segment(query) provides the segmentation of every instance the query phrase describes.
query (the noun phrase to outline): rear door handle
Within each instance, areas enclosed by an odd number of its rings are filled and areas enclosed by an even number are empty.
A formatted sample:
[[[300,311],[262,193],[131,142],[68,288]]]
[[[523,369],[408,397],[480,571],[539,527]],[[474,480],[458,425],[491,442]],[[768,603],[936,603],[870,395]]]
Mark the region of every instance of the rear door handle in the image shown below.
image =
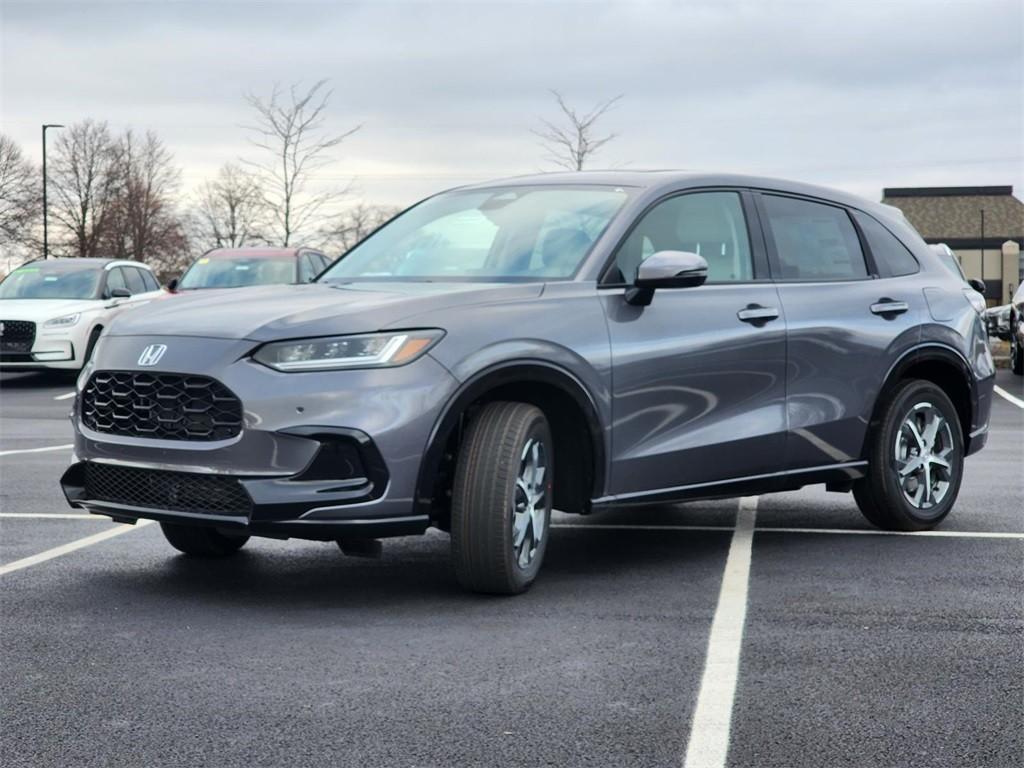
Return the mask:
[[[768,322],[779,317],[779,312],[777,308],[773,307],[765,307],[758,305],[751,305],[737,312],[738,319],[744,322],[755,324]]]
[[[896,315],[909,311],[909,306],[906,302],[883,299],[878,302],[871,305],[870,310],[873,314],[880,315]]]

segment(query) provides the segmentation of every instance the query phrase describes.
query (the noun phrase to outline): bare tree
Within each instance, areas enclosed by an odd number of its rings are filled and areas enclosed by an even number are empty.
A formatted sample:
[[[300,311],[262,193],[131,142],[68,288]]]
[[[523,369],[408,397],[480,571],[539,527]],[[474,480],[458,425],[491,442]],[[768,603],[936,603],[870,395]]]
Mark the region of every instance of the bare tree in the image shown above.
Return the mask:
[[[149,131],[140,139],[129,129],[113,143],[111,172],[114,177],[114,192],[101,242],[105,255],[159,263],[178,252],[184,232],[182,223],[175,209],[175,198],[179,185],[180,174],[171,154],[157,135]]]
[[[116,194],[117,182],[115,146],[106,123],[87,120],[70,126],[59,134],[55,146],[54,160],[48,175],[54,202],[51,210],[55,219],[67,229],[66,249],[75,256],[84,257],[97,256]]]
[[[592,155],[618,136],[613,132],[600,137],[596,135],[596,123],[624,96],[620,95],[597,104],[588,112],[582,113],[567,103],[559,91],[551,90],[561,113],[558,123],[542,119],[538,128],[531,131],[538,137],[550,160],[560,167],[570,170],[582,170]]]
[[[194,222],[193,229],[198,246],[202,248],[239,247],[264,241],[259,231],[263,211],[261,189],[254,175],[234,163],[226,163],[219,171],[216,179],[206,182],[198,191],[193,216]]]
[[[362,127],[357,126],[341,133],[332,133],[325,130],[325,114],[332,92],[324,89],[327,81],[321,80],[304,92],[295,84],[285,93],[276,85],[266,101],[252,93],[245,97],[255,114],[256,123],[248,127],[252,134],[251,142],[265,153],[262,161],[248,163],[255,168],[260,180],[272,230],[265,235],[284,246],[291,244],[297,234],[309,229],[322,208],[336,193],[310,191],[309,186],[316,172],[331,162],[330,151]]]
[[[353,206],[332,219],[329,225],[322,229],[321,236],[326,251],[333,253],[345,253],[356,245],[378,228],[400,212],[398,207],[374,205],[362,202]]]
[[[4,134],[0,134],[0,248],[5,251],[26,250],[33,247],[37,240],[36,227],[41,218],[40,179],[36,170],[13,139]]]

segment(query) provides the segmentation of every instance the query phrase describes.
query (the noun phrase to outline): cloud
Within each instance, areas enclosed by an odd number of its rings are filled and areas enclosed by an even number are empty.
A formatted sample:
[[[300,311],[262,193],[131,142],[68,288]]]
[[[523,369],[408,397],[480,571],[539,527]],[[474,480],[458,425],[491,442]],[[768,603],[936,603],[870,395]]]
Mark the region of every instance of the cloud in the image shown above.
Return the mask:
[[[88,116],[157,130],[176,154],[187,184],[198,183],[222,162],[246,152],[244,91],[267,92],[272,84],[330,78],[334,91],[330,119],[338,131],[362,122],[366,127],[339,148],[338,160],[321,182],[329,186],[357,176],[359,192],[369,200],[402,205],[447,185],[543,169],[543,154],[529,130],[540,116],[554,116],[547,88],[560,88],[574,103],[589,104],[622,92],[626,98],[607,116],[606,127],[621,135],[597,159],[606,166],[720,169],[778,175],[838,186],[875,198],[889,185],[1012,183],[1024,189],[1024,49],[1022,7],[1018,0],[858,2],[716,2],[316,3],[5,3],[2,12],[2,128],[35,152],[41,121],[68,122]]]

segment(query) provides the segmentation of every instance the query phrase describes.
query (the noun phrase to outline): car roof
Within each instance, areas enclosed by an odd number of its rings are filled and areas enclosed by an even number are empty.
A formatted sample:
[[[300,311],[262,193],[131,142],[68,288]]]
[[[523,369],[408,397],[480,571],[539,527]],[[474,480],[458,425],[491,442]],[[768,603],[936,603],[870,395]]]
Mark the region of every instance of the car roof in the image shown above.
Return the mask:
[[[273,247],[216,248],[203,254],[203,258],[213,259],[230,258],[272,258],[297,257],[301,251],[314,250],[303,246],[282,248]]]
[[[495,187],[581,184],[586,185],[618,186],[669,191],[692,187],[706,187],[721,186],[744,187],[786,192],[838,202],[877,213],[887,218],[895,217],[890,207],[840,190],[789,180],[755,175],[715,172],[661,169],[657,170],[606,170],[553,172],[512,177],[460,187],[459,189],[484,189]]]
[[[130,259],[122,259],[95,257],[51,257],[46,259],[35,259],[23,265],[35,263],[55,263],[63,265],[82,265],[105,269],[115,266],[132,266],[142,268],[152,272],[151,266],[139,261]]]

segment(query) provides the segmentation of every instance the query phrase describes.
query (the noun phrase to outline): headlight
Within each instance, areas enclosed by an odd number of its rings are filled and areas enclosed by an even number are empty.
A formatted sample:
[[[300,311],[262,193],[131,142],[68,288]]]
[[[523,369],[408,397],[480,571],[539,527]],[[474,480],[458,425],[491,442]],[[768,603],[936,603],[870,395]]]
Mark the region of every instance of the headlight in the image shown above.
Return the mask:
[[[80,312],[68,315],[59,317],[48,320],[44,323],[44,328],[61,328],[73,326],[80,320]]]
[[[252,357],[258,362],[283,372],[312,371],[374,367],[391,367],[403,365],[421,357],[432,346],[443,337],[444,331],[437,329],[428,329],[345,336],[327,337],[268,343],[256,350]]]

